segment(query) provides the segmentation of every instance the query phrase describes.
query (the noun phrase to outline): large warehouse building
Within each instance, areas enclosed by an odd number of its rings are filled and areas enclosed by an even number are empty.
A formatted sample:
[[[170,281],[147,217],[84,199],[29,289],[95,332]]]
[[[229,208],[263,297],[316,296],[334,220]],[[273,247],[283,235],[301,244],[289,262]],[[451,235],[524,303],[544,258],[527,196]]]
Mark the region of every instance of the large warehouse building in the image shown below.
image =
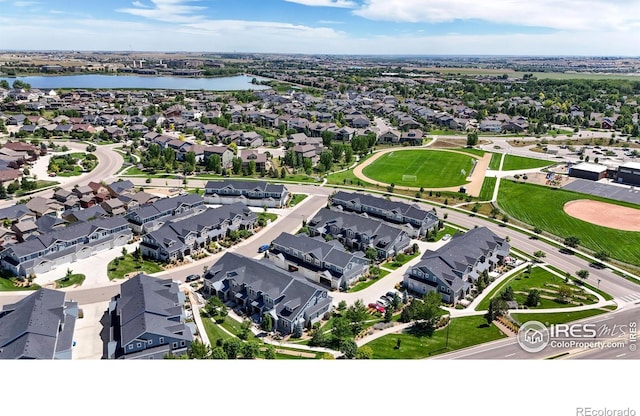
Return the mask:
[[[569,176],[584,179],[592,180],[597,181],[606,177],[607,167],[602,165],[584,162],[570,167],[568,172]]]
[[[636,162],[628,162],[619,166],[617,177],[617,182],[633,185],[640,185],[640,163]]]

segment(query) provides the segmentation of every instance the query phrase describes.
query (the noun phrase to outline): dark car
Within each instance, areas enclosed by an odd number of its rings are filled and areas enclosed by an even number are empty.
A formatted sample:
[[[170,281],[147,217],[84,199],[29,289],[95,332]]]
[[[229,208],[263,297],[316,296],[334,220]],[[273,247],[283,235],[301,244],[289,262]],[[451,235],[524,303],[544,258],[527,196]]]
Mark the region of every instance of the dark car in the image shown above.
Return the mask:
[[[268,244],[264,244],[258,248],[258,252],[261,253],[265,252],[266,251],[270,248],[270,245]]]
[[[191,282],[199,280],[201,276],[198,274],[191,274],[186,277],[186,282]]]

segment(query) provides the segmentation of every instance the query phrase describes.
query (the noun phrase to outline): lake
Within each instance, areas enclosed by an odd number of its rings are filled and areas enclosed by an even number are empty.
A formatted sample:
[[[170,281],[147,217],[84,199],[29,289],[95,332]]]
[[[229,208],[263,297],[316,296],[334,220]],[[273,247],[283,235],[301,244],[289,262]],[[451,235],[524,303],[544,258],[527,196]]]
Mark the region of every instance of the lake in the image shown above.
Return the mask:
[[[44,89],[75,88],[98,89],[117,89],[121,88],[134,89],[163,89],[225,91],[258,90],[269,89],[270,87],[262,85],[255,85],[251,83],[253,77],[243,75],[230,77],[210,78],[201,78],[158,76],[112,75],[61,75],[57,76],[29,76],[10,78],[5,78],[11,86],[16,79],[30,84],[32,88]],[[259,77],[254,77],[260,80],[266,80]]]

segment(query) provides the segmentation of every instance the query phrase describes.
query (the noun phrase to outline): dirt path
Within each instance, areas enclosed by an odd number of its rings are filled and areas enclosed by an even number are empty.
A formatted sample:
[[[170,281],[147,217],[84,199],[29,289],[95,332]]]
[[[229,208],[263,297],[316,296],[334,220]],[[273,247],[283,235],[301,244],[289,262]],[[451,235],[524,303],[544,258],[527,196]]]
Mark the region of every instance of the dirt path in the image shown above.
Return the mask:
[[[470,182],[465,185],[468,194],[474,197],[479,196],[484,179],[485,173],[489,165],[491,158],[491,153],[485,154],[482,158],[473,154],[452,149],[446,149],[438,148],[433,151],[444,151],[462,154],[476,159],[477,161],[472,174],[466,179]],[[375,161],[384,154],[397,151],[422,150],[431,150],[424,147],[408,148],[402,148],[393,148],[385,149],[375,153],[374,155],[354,168],[353,172],[356,177],[367,182],[382,186],[387,186],[391,184],[376,181],[364,175],[362,170]],[[424,188],[425,190],[442,191],[450,191],[455,192],[459,191],[460,186],[452,186],[454,187],[436,188]],[[420,187],[410,187],[396,186],[395,189],[415,191],[419,191]]]

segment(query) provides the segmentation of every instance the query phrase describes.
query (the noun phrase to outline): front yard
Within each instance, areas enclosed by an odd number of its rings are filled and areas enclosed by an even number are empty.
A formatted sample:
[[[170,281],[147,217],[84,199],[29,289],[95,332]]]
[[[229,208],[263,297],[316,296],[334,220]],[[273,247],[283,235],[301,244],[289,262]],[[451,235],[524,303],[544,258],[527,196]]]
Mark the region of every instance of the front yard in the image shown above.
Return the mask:
[[[147,274],[157,273],[165,269],[160,264],[153,262],[141,259],[138,262],[131,254],[127,254],[124,256],[120,256],[113,260],[108,265],[108,276],[109,280],[120,279],[124,278],[127,274],[135,272],[143,272]]]

